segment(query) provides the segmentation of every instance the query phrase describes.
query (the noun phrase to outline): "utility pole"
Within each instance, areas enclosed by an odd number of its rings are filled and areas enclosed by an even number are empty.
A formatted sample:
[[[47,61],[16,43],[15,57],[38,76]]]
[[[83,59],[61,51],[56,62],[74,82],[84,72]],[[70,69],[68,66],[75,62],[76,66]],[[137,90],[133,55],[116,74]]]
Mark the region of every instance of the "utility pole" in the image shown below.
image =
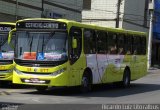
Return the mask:
[[[118,0],[117,7],[116,20],[116,28],[119,28],[119,24],[120,16],[119,18],[120,14],[120,10],[121,0]]]
[[[42,7],[41,18],[45,17],[44,16],[44,0],[40,1],[42,2],[42,6],[41,9]]]
[[[152,55],[151,57],[152,53],[152,42],[153,28],[153,22],[154,8],[154,0],[150,0],[149,2],[149,6],[150,18],[150,25],[149,32],[148,45],[148,66],[147,64],[148,68],[149,70],[151,66],[151,61]]]
[[[16,4],[15,15],[15,19],[17,22],[18,18],[18,0],[16,0]]]
[[[148,70],[151,66],[151,61],[152,55],[151,57],[152,53],[152,41],[153,27],[153,11],[150,11],[150,24],[149,33],[148,46]]]

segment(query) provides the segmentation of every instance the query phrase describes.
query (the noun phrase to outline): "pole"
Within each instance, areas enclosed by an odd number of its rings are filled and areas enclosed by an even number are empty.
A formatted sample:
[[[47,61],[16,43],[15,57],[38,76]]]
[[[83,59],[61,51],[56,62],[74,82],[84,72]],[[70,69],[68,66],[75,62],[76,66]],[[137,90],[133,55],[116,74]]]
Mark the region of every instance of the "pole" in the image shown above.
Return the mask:
[[[148,45],[148,68],[149,70],[151,66],[151,62],[152,48],[152,39],[153,25],[153,11],[150,11],[150,25],[149,32]]]
[[[118,0],[117,7],[116,22],[116,28],[119,28],[119,21],[120,17],[119,19],[120,11],[121,0]]]
[[[44,17],[44,0],[42,0],[42,10],[41,17]]]
[[[15,17],[17,18],[15,18],[17,22],[18,18],[18,0],[16,0],[16,4]]]

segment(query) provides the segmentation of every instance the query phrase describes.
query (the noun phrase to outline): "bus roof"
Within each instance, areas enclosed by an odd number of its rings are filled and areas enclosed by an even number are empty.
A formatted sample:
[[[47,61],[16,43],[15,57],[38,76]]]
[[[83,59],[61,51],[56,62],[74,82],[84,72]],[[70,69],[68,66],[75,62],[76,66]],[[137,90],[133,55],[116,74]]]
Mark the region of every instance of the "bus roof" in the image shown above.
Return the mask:
[[[12,26],[16,25],[16,23],[10,22],[0,22],[0,25],[14,25]]]
[[[78,22],[71,20],[63,19],[59,19],[45,18],[30,18],[26,19],[19,20],[15,23],[26,21],[42,20],[43,22],[43,20],[46,21],[46,20],[49,21],[56,21],[65,23],[69,25],[69,24],[73,24],[71,25],[84,28],[96,29],[99,30],[103,30],[111,32],[117,32],[127,34],[143,35],[147,35],[147,33],[145,32],[136,31],[128,30],[120,28],[105,27],[98,26],[93,24],[86,24]]]

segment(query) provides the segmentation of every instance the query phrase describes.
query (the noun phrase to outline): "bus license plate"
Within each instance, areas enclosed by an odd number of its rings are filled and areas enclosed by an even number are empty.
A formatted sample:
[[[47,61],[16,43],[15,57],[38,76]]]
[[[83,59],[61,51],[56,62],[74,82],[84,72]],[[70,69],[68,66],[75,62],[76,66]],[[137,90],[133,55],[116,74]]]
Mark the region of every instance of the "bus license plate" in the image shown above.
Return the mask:
[[[29,80],[31,81],[29,82],[34,83],[41,83],[41,80],[37,78],[33,78]]]

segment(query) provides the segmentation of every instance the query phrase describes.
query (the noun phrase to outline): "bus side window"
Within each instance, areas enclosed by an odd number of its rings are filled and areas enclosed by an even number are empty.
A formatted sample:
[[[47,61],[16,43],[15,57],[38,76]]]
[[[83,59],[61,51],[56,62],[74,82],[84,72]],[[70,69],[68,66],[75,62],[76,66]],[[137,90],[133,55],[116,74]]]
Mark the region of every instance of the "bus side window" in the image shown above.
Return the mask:
[[[107,54],[117,54],[117,35],[114,33],[109,32],[108,34],[107,45],[108,49],[106,50],[108,50]]]
[[[100,54],[105,54],[106,52],[107,45],[106,44],[106,36],[107,34],[106,33],[102,31],[98,31],[97,34],[97,53]]]
[[[69,46],[70,50],[69,48],[70,58],[71,64],[74,64],[79,58],[81,54],[82,48],[82,32],[81,28],[75,27],[71,27],[70,32],[70,34],[69,43],[70,41]],[[77,40],[77,47],[76,48],[72,48],[72,40],[75,39]]]
[[[88,29],[84,29],[84,53],[87,54],[95,54],[96,52],[96,40],[95,31],[93,30]]]
[[[141,46],[141,54],[144,55],[146,54],[146,38],[147,37],[143,36],[141,38],[141,44],[140,42]]]
[[[119,34],[117,40],[118,50],[118,54],[123,55],[124,53],[124,34]]]
[[[134,36],[133,39],[133,49],[132,53],[135,55],[140,55],[140,36]]]
[[[132,35],[127,34],[125,38],[125,53],[123,54],[130,55],[132,54]]]

